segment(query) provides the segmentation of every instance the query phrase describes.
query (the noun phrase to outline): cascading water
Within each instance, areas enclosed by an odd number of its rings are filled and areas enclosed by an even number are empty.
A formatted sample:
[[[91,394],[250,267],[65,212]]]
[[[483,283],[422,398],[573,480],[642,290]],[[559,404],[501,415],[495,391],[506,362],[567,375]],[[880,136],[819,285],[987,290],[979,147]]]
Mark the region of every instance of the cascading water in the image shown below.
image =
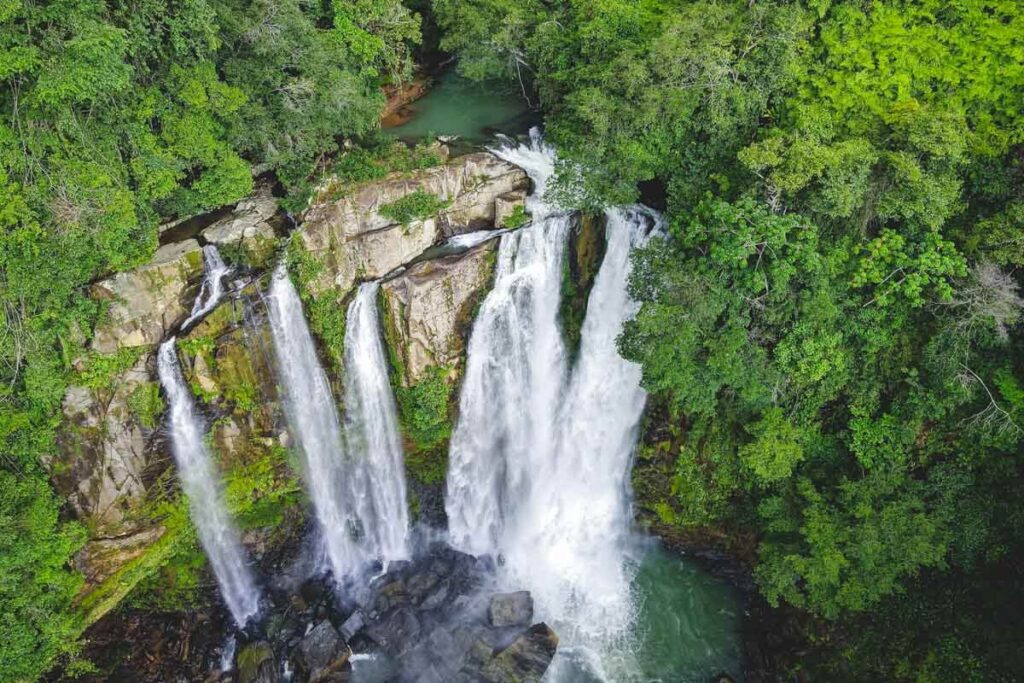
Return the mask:
[[[180,329],[186,329],[193,323],[205,316],[218,304],[224,293],[223,280],[231,270],[224,262],[216,247],[212,245],[203,246],[204,276],[200,291],[194,302],[190,315],[182,325]]]
[[[624,321],[637,309],[627,292],[631,250],[644,241],[657,217],[643,209],[613,209],[608,212],[606,253],[589,298],[577,363],[568,374],[557,317],[562,259],[569,221],[565,215],[552,214],[540,195],[553,168],[553,155],[534,134],[529,146],[505,147],[495,153],[525,168],[537,187],[531,201],[534,223],[502,238],[495,286],[485,300],[471,334],[465,379],[460,400],[460,419],[451,444],[447,507],[452,543],[469,552],[501,555],[501,581],[511,588],[528,588],[533,595],[538,617],[555,623],[565,649],[587,647],[605,653],[615,648],[610,644],[628,637],[635,611],[631,596],[633,565],[626,556],[630,546],[628,472],[645,395],[640,386],[640,368],[620,358],[615,342]],[[555,665],[551,677],[561,679],[563,666]]]
[[[370,282],[360,286],[347,312],[345,340],[346,429],[347,445],[356,465],[352,472],[352,486],[348,487],[363,524],[365,539],[373,556],[385,560],[408,558],[409,523],[403,452],[398,430],[397,410],[388,373],[388,367],[382,341],[376,300],[380,283]]]
[[[285,409],[294,440],[303,456],[308,490],[321,531],[328,561],[335,576],[340,580],[355,571],[367,558],[354,537],[354,515],[342,493],[346,455],[344,448],[342,431],[329,381],[316,355],[316,348],[304,316],[300,299],[283,264],[275,270],[267,300],[278,373],[282,387]]]
[[[553,214],[542,198],[545,184],[553,170],[554,154],[535,136],[529,146],[517,147],[509,145],[495,152],[525,169],[537,186],[528,202],[533,218],[531,225],[501,236],[494,286],[481,307],[470,337],[466,368],[460,399],[460,418],[451,441],[446,503],[451,541],[461,549],[476,554],[502,552],[507,528],[519,502],[527,498],[531,476],[528,464],[535,458],[545,459],[556,434],[556,417],[565,374],[566,355],[557,321],[562,260],[571,217],[565,214]]]
[[[246,554],[239,539],[239,534],[223,503],[221,481],[204,440],[204,427],[195,410],[194,400],[182,374],[175,347],[175,338],[171,337],[161,345],[158,352],[158,374],[169,403],[169,424],[173,450],[182,489],[189,501],[191,515],[200,541],[210,562],[224,598],[237,625],[242,628],[250,618],[257,614],[259,597],[254,579],[247,564]]]
[[[408,553],[408,521],[402,453],[374,303],[376,285],[363,285],[350,308],[346,333],[346,402],[349,408],[348,435],[342,429],[330,385],[316,354],[316,348],[303,313],[301,301],[283,265],[275,271],[268,298],[272,335],[287,416],[296,442],[304,458],[309,491],[324,541],[328,561],[337,581],[355,576],[369,561],[405,558]]]

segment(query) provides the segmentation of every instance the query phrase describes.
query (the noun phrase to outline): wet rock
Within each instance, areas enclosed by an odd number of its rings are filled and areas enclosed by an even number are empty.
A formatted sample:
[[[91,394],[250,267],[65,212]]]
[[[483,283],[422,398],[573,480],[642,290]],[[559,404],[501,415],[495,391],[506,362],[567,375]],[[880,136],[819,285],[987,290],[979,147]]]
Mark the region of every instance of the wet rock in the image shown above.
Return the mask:
[[[310,683],[337,680],[351,655],[351,650],[329,621],[325,620],[319,623],[300,641],[298,648],[302,669]]]
[[[419,603],[419,610],[434,610],[439,608],[444,605],[448,597],[450,585],[449,581],[445,580],[439,584]]]
[[[488,609],[488,618],[491,625],[498,627],[521,626],[527,625],[532,621],[533,613],[533,602],[532,597],[528,591],[520,591],[512,593],[498,594],[492,596]]]
[[[165,337],[175,323],[183,319],[191,308],[191,298],[185,295],[190,283],[197,280],[202,270],[202,254],[200,244],[195,240],[191,240],[165,245],[159,248],[150,262],[133,270],[120,273],[93,286],[90,292],[94,299],[106,302],[108,306],[107,314],[96,328],[91,347],[101,353],[111,354],[121,348],[157,344]]]
[[[396,610],[383,619],[370,624],[364,629],[364,633],[390,655],[397,656],[410,649],[418,643],[421,635],[421,623],[412,610],[406,606]]]
[[[273,652],[269,643],[265,641],[258,641],[247,645],[238,652],[236,662],[239,683],[278,683],[279,678]]]
[[[480,672],[481,678],[489,683],[532,683],[541,681],[557,649],[558,637],[546,624],[541,623],[533,626],[513,641],[511,645],[492,657],[483,667]]]
[[[340,631],[341,636],[347,641],[351,639],[365,627],[365,619],[361,611],[356,610],[348,617],[342,625]]]
[[[397,606],[409,603],[410,597],[404,582],[399,580],[385,584],[380,590],[374,603],[374,610],[379,613],[384,613]]]
[[[498,241],[492,240],[460,254],[419,262],[381,286],[389,342],[402,361],[404,372],[403,382],[409,386],[421,380],[432,366],[455,367],[461,362],[474,311],[492,278]]]

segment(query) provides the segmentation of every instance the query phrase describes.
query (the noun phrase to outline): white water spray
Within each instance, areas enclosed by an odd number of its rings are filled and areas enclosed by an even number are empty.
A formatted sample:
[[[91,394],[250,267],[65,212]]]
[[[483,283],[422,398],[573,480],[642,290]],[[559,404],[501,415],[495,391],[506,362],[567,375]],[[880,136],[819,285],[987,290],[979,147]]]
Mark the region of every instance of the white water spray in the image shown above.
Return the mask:
[[[373,300],[374,287],[360,291],[350,308],[346,336],[347,403],[349,407],[348,434],[343,431],[328,378],[319,361],[298,295],[283,265],[275,271],[268,298],[272,334],[286,412],[294,438],[304,458],[307,485],[323,537],[327,559],[337,581],[353,577],[370,561],[397,559],[407,557],[408,518],[401,446],[398,439],[393,396],[390,391]]]
[[[175,338],[171,337],[161,345],[158,352],[158,374],[169,403],[169,424],[174,455],[183,491],[188,498],[191,514],[198,536],[213,569],[222,594],[237,625],[242,628],[250,618],[257,614],[259,597],[254,579],[249,570],[245,552],[240,542],[238,532],[223,503],[221,481],[204,440],[204,427],[195,410],[194,400],[182,374],[175,347]]]
[[[218,304],[224,293],[223,280],[231,270],[224,262],[216,247],[212,245],[203,246],[204,276],[199,293],[194,302],[190,315],[182,325],[180,329],[186,329],[194,322],[205,316]]]
[[[521,500],[527,499],[532,475],[528,467],[535,458],[545,459],[556,434],[556,417],[565,374],[566,353],[557,322],[562,261],[570,220],[566,214],[551,214],[541,195],[553,167],[553,155],[536,136],[530,146],[501,148],[495,152],[526,169],[537,189],[528,201],[533,217],[532,224],[501,237],[494,287],[484,301],[470,336],[466,369],[460,397],[460,418],[451,441],[446,506],[452,544],[472,554],[497,553],[504,550],[508,526]]]
[[[635,613],[631,598],[633,566],[626,557],[630,546],[628,472],[645,395],[640,386],[640,367],[620,358],[615,342],[623,324],[637,309],[627,292],[631,250],[644,241],[657,217],[642,208],[608,211],[606,254],[591,292],[576,365],[568,374],[557,318],[562,260],[569,219],[552,213],[541,196],[554,165],[553,155],[534,134],[529,145],[499,148],[495,153],[525,168],[537,187],[529,202],[534,224],[503,237],[495,286],[484,302],[470,338],[466,375],[460,399],[460,420],[452,441],[446,505],[453,544],[469,552],[501,554],[501,580],[510,588],[529,588],[534,598],[538,617],[555,625],[565,650],[577,649],[576,661],[590,660],[597,676],[604,665],[595,652],[609,653],[629,636]],[[561,680],[563,671],[580,665],[552,666],[554,680]]]
[[[381,336],[377,304],[378,282],[370,282],[360,286],[348,309],[345,338],[346,432],[348,449],[353,458],[352,481],[349,491],[364,527],[365,540],[373,557],[385,560],[404,559],[409,556],[409,523],[403,451],[398,429],[397,410],[389,378],[387,362]]]
[[[278,373],[283,394],[284,405],[292,435],[303,457],[308,490],[321,531],[328,561],[335,577],[340,580],[354,572],[367,558],[354,537],[354,516],[342,494],[345,460],[342,431],[329,381],[316,355],[316,348],[304,316],[300,299],[283,264],[275,270],[267,300]]]

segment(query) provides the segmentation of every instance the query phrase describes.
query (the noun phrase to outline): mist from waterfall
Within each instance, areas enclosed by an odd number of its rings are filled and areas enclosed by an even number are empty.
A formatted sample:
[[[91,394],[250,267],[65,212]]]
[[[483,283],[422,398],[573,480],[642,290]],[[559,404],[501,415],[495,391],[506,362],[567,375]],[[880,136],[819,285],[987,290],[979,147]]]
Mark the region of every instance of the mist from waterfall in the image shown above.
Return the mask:
[[[469,341],[465,373],[460,396],[459,419],[451,440],[446,502],[450,538],[454,546],[474,554],[496,554],[503,549],[518,502],[528,499],[532,461],[545,458],[556,435],[556,418],[566,373],[566,352],[557,321],[563,258],[571,216],[554,212],[543,200],[543,191],[554,166],[554,154],[535,134],[529,146],[506,145],[495,153],[525,169],[535,184],[535,191],[528,200],[532,224],[501,236],[494,282],[479,311]]]
[[[283,264],[276,269],[267,298],[277,366],[290,432],[303,459],[307,487],[321,531],[328,563],[337,581],[353,577],[371,561],[406,558],[408,551],[408,519],[402,451],[375,306],[376,284],[362,286],[350,307],[345,338],[347,420],[343,428],[328,378],[319,359],[297,292]]]
[[[406,559],[409,555],[409,522],[403,449],[398,429],[397,409],[390,380],[382,338],[377,303],[379,282],[368,282],[360,286],[347,311],[345,338],[345,384],[346,434],[348,450],[357,466],[352,469],[349,493],[362,521],[365,540],[374,556],[383,560]]]
[[[471,333],[465,377],[460,398],[460,417],[451,444],[446,506],[452,543],[467,552],[499,555],[501,580],[507,587],[531,590],[539,618],[554,624],[562,639],[562,649],[590,648],[593,672],[600,675],[602,657],[592,655],[616,649],[610,643],[629,638],[635,612],[630,590],[636,565],[630,560],[629,471],[639,421],[645,401],[638,366],[621,358],[615,343],[623,324],[638,308],[627,293],[631,249],[643,243],[658,218],[642,207],[607,211],[607,250],[589,297],[578,357],[570,371],[558,321],[561,275],[570,218],[545,204],[542,194],[554,167],[554,154],[533,134],[529,145],[506,145],[494,152],[527,170],[536,187],[528,202],[534,217],[531,225],[502,237],[495,286],[485,299]],[[552,679],[561,679],[560,666],[553,666]]]
[[[181,371],[175,346],[175,338],[171,337],[160,346],[157,359],[158,375],[167,397],[170,435],[178,474],[200,542],[208,558],[224,599],[237,625],[241,628],[258,612],[259,593],[247,563],[247,556],[241,544],[239,533],[224,505],[222,482],[204,438],[205,426],[196,411],[194,399]]]

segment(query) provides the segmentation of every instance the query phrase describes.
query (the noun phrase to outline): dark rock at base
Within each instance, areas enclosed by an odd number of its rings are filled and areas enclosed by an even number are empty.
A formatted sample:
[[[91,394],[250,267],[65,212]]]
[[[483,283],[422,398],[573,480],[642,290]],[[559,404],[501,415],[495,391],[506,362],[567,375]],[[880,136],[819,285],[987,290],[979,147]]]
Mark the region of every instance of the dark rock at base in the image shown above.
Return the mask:
[[[279,679],[272,649],[269,643],[265,641],[258,641],[244,646],[239,652],[236,659],[236,665],[239,683],[278,683]]]
[[[298,644],[301,667],[311,683],[348,680],[348,676],[342,670],[347,664],[352,651],[329,621],[325,620],[315,626]]]
[[[533,613],[533,602],[532,597],[528,591],[519,591],[511,593],[497,594],[491,597],[488,609],[488,618],[491,625],[497,627],[526,626],[532,621]]]
[[[421,624],[411,609],[407,607],[402,607],[393,612],[385,618],[371,623],[364,630],[365,634],[386,652],[394,656],[399,655],[415,646],[420,640]]]
[[[340,634],[346,641],[350,641],[353,637],[363,629],[365,625],[365,621],[362,611],[356,610],[345,620],[340,629]]]
[[[480,671],[480,678],[490,683],[535,683],[541,680],[549,665],[557,649],[558,637],[546,624],[540,623],[531,627],[516,639],[506,648],[491,658]]]

